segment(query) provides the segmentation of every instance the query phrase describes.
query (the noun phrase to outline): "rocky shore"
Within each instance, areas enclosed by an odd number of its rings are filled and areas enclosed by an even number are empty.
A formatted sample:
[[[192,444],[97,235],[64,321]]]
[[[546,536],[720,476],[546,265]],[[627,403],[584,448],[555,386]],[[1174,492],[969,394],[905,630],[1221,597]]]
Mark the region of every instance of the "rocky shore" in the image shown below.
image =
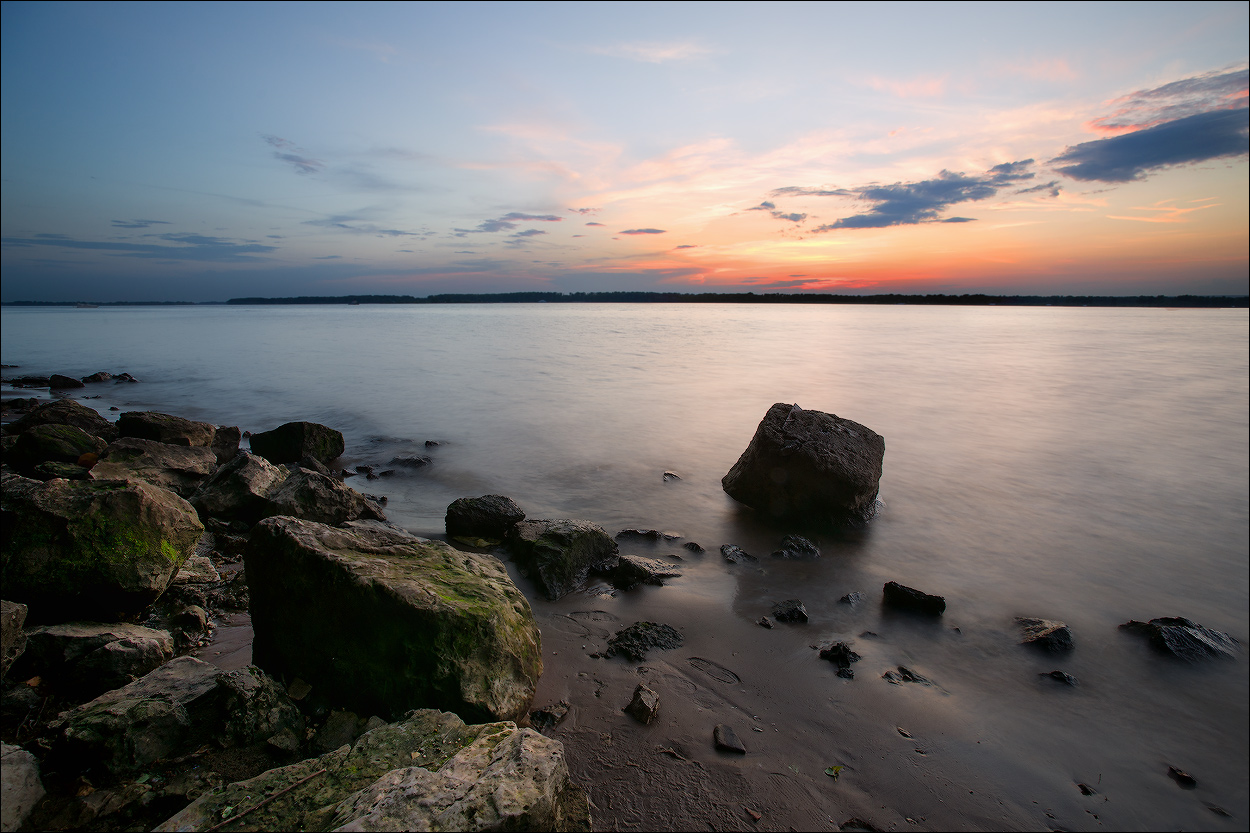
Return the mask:
[[[598,593],[634,592],[681,576],[688,559],[712,558],[701,544],[653,529],[625,529],[613,536],[590,520],[527,518],[523,507],[504,495],[467,496],[447,506],[446,541],[422,538],[388,523],[382,499],[349,488],[351,477],[375,478],[373,467],[340,468],[344,437],[329,426],[294,421],[257,434],[153,412],[121,412],[115,423],[73,399],[7,400],[3,438],[3,830],[134,830],[617,829],[663,825],[679,829],[888,829],[903,819],[872,795],[848,792],[836,819],[821,798],[775,779],[764,788],[746,778],[740,760],[765,760],[776,770],[796,751],[771,739],[736,670],[697,654],[679,663],[676,648],[699,652],[714,635],[699,633],[690,612],[631,622],[585,606]],[[718,547],[732,569],[817,560],[822,553],[804,530],[870,522],[876,511],[885,442],[868,428],[835,416],[778,402],[724,481],[725,492],[789,532],[772,555],[753,555],[730,543]],[[1240,648],[1232,638],[1183,618],[1125,623],[1161,651],[1189,660],[1235,656]],[[946,599],[891,581],[875,600],[900,616],[940,622]],[[1015,638],[1060,662],[1075,640],[1063,621],[1021,617]],[[232,616],[251,628],[251,664],[226,670],[202,659]],[[840,681],[854,681],[860,654],[849,639],[811,645]],[[786,599],[761,612],[752,629],[801,626],[809,617],[803,599]],[[923,687],[936,685],[913,667],[900,665],[881,676],[886,684]],[[1048,684],[1064,688],[1080,682],[1056,667]],[[824,750],[830,784],[846,767]],[[889,726],[892,739],[919,744],[905,728]],[[837,602],[853,608],[870,597],[854,591]],[[860,728],[859,743],[880,743],[872,728]],[[546,607],[539,617],[517,584]]]

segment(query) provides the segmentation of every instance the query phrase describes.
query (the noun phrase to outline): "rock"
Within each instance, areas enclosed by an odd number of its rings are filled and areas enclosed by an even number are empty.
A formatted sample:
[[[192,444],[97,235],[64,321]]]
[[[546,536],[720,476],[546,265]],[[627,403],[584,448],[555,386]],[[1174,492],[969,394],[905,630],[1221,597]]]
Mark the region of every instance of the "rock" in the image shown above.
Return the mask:
[[[421,468],[432,464],[432,458],[425,456],[396,456],[389,461],[388,465],[410,468]]]
[[[44,796],[45,791],[40,779],[38,762],[33,755],[19,747],[4,743],[0,747],[0,829],[6,833],[17,830],[21,827]]]
[[[739,754],[745,754],[747,750],[732,728],[726,724],[717,724],[714,728],[714,745],[717,750]]]
[[[1065,623],[1049,620],[1033,618],[1017,617],[1014,622],[1022,629],[1023,637],[1020,644],[1029,644],[1053,652],[1071,650],[1074,646],[1073,638],[1070,630]]]
[[[204,529],[190,504],[172,492],[138,481],[77,481],[53,480],[46,483],[6,475],[0,504],[0,536],[5,592],[11,599],[28,605],[32,622],[52,622],[88,619],[108,621],[138,615],[164,591],[185,560],[193,553]]]
[[[477,498],[467,497],[457,499],[448,506],[445,519],[446,532],[449,537],[482,540],[495,543],[502,542],[516,524],[525,519],[525,513],[517,503],[510,498],[500,495],[485,495]]]
[[[650,724],[658,715],[660,704],[658,694],[643,684],[638,684],[634,691],[631,702],[622,709],[643,724]]]
[[[658,542],[666,540],[674,540],[680,537],[675,535],[668,534],[655,529],[644,529],[630,528],[619,531],[615,537],[617,540],[626,539],[639,539],[654,542]]]
[[[839,603],[847,604],[853,607],[856,607],[867,599],[867,596],[863,593],[858,591],[854,591],[839,598]]]
[[[190,636],[202,634],[208,629],[209,619],[208,612],[198,605],[190,605],[185,607],[177,613],[171,616],[168,623],[170,627]]]
[[[1168,775],[1176,781],[1178,785],[1185,789],[1194,789],[1197,785],[1197,781],[1192,775],[1174,766],[1169,765],[1168,770]]]
[[[634,662],[640,662],[646,659],[647,652],[653,649],[662,649],[666,650],[681,647],[684,641],[680,633],[670,625],[651,622],[637,622],[617,632],[609,640],[606,656],[624,655]]]
[[[786,535],[780,549],[773,552],[772,556],[777,558],[808,559],[820,558],[820,550],[810,539],[800,535]]]
[[[758,562],[758,558],[747,553],[742,548],[735,545],[727,544],[723,544],[720,549],[722,555],[728,562],[733,564],[754,563]]]
[[[297,469],[266,495],[271,507],[267,515],[286,515],[317,522],[335,525],[352,520],[386,520],[386,516],[378,506],[335,478],[305,469]]]
[[[539,631],[527,601],[508,576],[503,564],[493,557],[457,551],[443,542],[426,540],[375,522],[350,522],[339,528],[280,516],[263,521],[252,531],[245,559],[254,634],[253,655],[258,665],[286,678],[301,677],[334,702],[362,714],[401,715],[412,708],[437,707],[475,718],[512,718],[525,716],[542,668]]]
[[[545,733],[561,723],[567,716],[571,707],[567,701],[561,700],[554,704],[530,712],[530,721],[533,727],[540,732]]]
[[[849,668],[851,663],[859,661],[862,657],[857,653],[845,642],[836,642],[820,650],[819,655],[821,659],[829,661],[841,668]]]
[[[892,684],[900,685],[905,682],[916,683],[927,686],[933,685],[931,681],[905,666],[898,666],[896,671],[888,671],[881,677]]]
[[[335,710],[330,713],[325,723],[318,731],[313,740],[313,749],[319,753],[326,753],[346,745],[350,746],[363,732],[363,722],[354,712]]]
[[[797,406],[778,402],[769,409],[739,460],[722,479],[723,489],[733,498],[776,520],[839,524],[870,519],[875,513],[885,447],[883,438],[863,425],[824,412],[802,409]]]
[[[617,565],[618,549],[616,544],[600,526],[586,521],[572,520],[533,520],[520,522],[512,528],[508,541],[517,562],[530,573],[549,600],[555,600],[581,587],[590,571],[607,572]]]
[[[946,603],[944,597],[931,595],[907,586],[892,581],[886,583],[883,587],[883,600],[886,605],[899,609],[908,610],[930,615],[940,615],[946,610]]]
[[[126,383],[137,383],[139,380],[126,371],[113,377],[114,382],[115,384]]]
[[[75,480],[84,480],[89,479],[89,470],[81,466],[69,463],[50,461],[36,465],[31,473],[33,479],[44,481],[56,479]]]
[[[854,679],[854,671],[849,667],[839,667],[836,673],[838,677],[849,679]]]
[[[769,618],[765,616],[757,620],[756,624],[767,629],[772,629],[774,626],[771,620],[767,619]]]
[[[21,677],[38,675],[53,684],[70,688],[78,702],[95,697],[106,691],[124,686],[154,670],[173,658],[174,644],[170,632],[124,623],[69,622],[61,624],[37,627],[27,632],[27,650],[18,667]]]
[[[213,439],[210,447],[215,455],[219,465],[223,464],[234,458],[238,454],[241,437],[241,432],[238,426],[216,426]]]
[[[1074,677],[1060,670],[1040,673],[1039,676],[1052,679],[1071,687],[1079,686],[1079,681]]]
[[[240,454],[223,465],[205,482],[191,499],[191,503],[203,516],[241,521],[249,527],[263,518],[277,513],[268,497],[270,492],[276,490],[289,475],[287,470],[274,465],[264,458],[250,454]]]
[[[288,422],[270,431],[251,434],[250,445],[253,452],[276,464],[296,462],[309,455],[325,464],[343,454],[345,447],[343,436],[340,432],[320,424],[308,422]]]
[[[100,371],[85,377],[82,377],[82,382],[86,384],[99,383],[113,379],[113,374],[104,371]]]
[[[171,584],[214,584],[221,581],[221,576],[208,556],[200,555],[193,555],[185,561]]]
[[[179,657],[122,688],[110,691],[60,716],[49,725],[60,734],[52,753],[61,761],[72,761],[77,769],[98,764],[117,776],[140,771],[159,760],[188,754],[203,744],[244,745],[260,742],[288,728],[298,735],[303,733],[303,720],[296,706],[286,696],[280,684],[254,667],[227,672],[192,657]]]
[[[589,806],[586,794],[569,780],[562,743],[510,723],[466,725],[454,715],[431,710],[418,710],[401,722],[380,727],[361,736],[349,750],[338,749],[323,756],[276,769],[249,780],[225,786],[202,797],[155,829],[159,831],[205,831],[259,803],[257,796],[277,796],[260,811],[247,816],[246,828],[261,831],[310,830],[590,830]]]
[[[115,480],[138,479],[169,490],[184,498],[189,498],[214,474],[218,466],[216,457],[210,449],[130,437],[126,437],[109,444],[101,453],[99,461],[91,470],[91,478],[95,480]]]
[[[683,544],[683,548],[696,553],[702,553],[706,551],[701,545],[693,541],[688,541]]]
[[[659,559],[630,555],[621,555],[616,566],[610,573],[611,582],[620,589],[629,589],[641,583],[656,585],[663,585],[663,579],[678,577],[682,575],[673,565]]]
[[[1181,617],[1163,617],[1144,622],[1133,620],[1123,624],[1119,628],[1148,636],[1152,645],[1158,650],[1188,661],[1199,661],[1214,658],[1234,658],[1240,646],[1237,640],[1225,633],[1213,630]]]
[[[665,482],[671,482],[678,481],[682,480],[681,476],[675,472],[670,470],[664,472],[662,476]]]
[[[774,603],[772,611],[775,619],[781,622],[807,622],[809,618],[805,607],[799,599],[791,599],[782,602]]]
[[[81,388],[85,387],[84,383],[78,379],[60,374],[52,374],[49,378],[49,386],[51,390]]]
[[[0,399],[0,411],[12,411],[22,413],[29,411],[40,404],[41,400],[33,397],[27,398],[22,398],[18,398],[4,399]]]
[[[216,428],[208,423],[194,421],[179,417],[156,412],[146,411],[142,412],[122,412],[118,420],[118,430],[121,437],[144,439],[172,445],[208,448],[212,446]]]
[[[295,464],[287,464],[288,467],[302,468],[326,476],[333,477],[333,472],[319,461],[310,456],[306,456]]]
[[[27,606],[3,599],[0,603],[0,678],[6,676],[13,663],[22,655],[27,643],[27,638],[23,629],[27,613]]]
[[[7,380],[10,385],[16,388],[39,387],[50,387],[50,378],[45,376],[26,375]]]
[[[12,447],[5,455],[5,461],[15,469],[25,474],[31,474],[38,465],[45,462],[56,462],[75,465],[83,454],[102,452],[107,444],[100,438],[74,426],[61,424],[44,424],[31,427],[18,435]]]

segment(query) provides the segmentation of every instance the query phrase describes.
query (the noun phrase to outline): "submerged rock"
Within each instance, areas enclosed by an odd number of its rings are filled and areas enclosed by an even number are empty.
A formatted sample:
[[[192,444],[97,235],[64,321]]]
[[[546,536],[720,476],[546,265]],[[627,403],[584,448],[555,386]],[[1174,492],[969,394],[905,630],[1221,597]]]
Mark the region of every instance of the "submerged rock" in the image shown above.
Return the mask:
[[[349,522],[340,528],[279,516],[263,521],[253,529],[245,556],[254,633],[253,654],[256,663],[272,673],[304,679],[335,702],[361,714],[400,715],[413,708],[436,707],[474,718],[520,718],[526,713],[542,668],[539,631],[527,601],[509,578],[503,564],[493,557],[458,551],[443,542],[427,540],[375,522]]]
[[[906,682],[920,684],[926,686],[930,686],[934,683],[927,678],[917,673],[911,669],[905,666],[898,666],[896,671],[888,671],[882,675],[883,679],[892,684],[900,685]]]
[[[783,540],[780,549],[771,553],[774,558],[802,559],[814,559],[820,557],[820,549],[809,539],[800,535],[787,535]]]
[[[722,479],[723,489],[733,498],[773,519],[835,524],[867,520],[875,514],[885,446],[881,436],[862,425],[835,415],[778,402],[769,409],[739,460]]]
[[[931,595],[907,586],[892,581],[886,583],[883,587],[883,600],[886,605],[899,609],[908,610],[934,616],[942,614],[946,608],[946,603],[944,597]]]
[[[138,481],[79,481],[53,480],[46,483],[6,475],[3,484],[1,533],[5,595],[30,607],[30,618],[37,623],[87,619],[110,621],[139,614],[164,591],[185,560],[193,553],[204,529],[191,505],[170,491]]]
[[[518,563],[528,570],[549,600],[556,600],[579,588],[585,581],[590,571],[608,572],[618,563],[618,549],[616,544],[600,526],[586,521],[572,520],[530,520],[516,524],[509,535],[508,542]]]
[[[156,831],[209,831],[228,818],[239,818],[241,827],[259,831],[314,830],[590,830],[589,804],[586,794],[570,780],[562,744],[529,729],[518,729],[513,722],[467,725],[454,715],[432,710],[417,710],[398,723],[381,726],[365,733],[351,746],[214,790],[157,827]],[[262,809],[240,818],[262,800],[261,796],[273,796]]]
[[[1080,684],[1078,679],[1060,670],[1054,670],[1050,672],[1040,672],[1039,676],[1054,680],[1070,687],[1074,687]]]
[[[1214,658],[1234,658],[1240,647],[1238,641],[1227,634],[1207,628],[1190,620],[1179,617],[1163,617],[1144,622],[1133,620],[1123,624],[1119,628],[1146,635],[1155,649],[1189,661],[1199,661]]]
[[[276,464],[297,462],[307,455],[327,464],[343,454],[345,447],[343,435],[338,431],[317,423],[305,422],[288,422],[270,431],[251,434],[250,445],[253,452]]]
[[[1074,646],[1073,638],[1069,628],[1064,622],[1034,618],[1016,617],[1015,622],[1022,629],[1023,637],[1020,644],[1032,645],[1053,652],[1071,650]]]
[[[525,513],[517,503],[510,498],[500,495],[486,495],[479,497],[466,497],[455,500],[447,508],[445,522],[446,533],[451,538],[481,540],[493,543],[503,542],[515,525],[525,519]]]
[[[851,649],[850,645],[844,642],[836,642],[820,650],[819,657],[824,660],[830,661],[840,668],[849,668],[852,663],[860,660],[861,656]]]
[[[665,624],[644,621],[635,623],[619,631],[610,638],[606,655],[610,657],[621,653],[634,662],[640,662],[646,659],[647,653],[654,649],[666,650],[681,647],[684,641],[680,633],[673,627]]]
[[[792,599],[774,603],[772,610],[775,620],[783,622],[807,622],[809,619],[807,611],[801,600],[797,599]]]

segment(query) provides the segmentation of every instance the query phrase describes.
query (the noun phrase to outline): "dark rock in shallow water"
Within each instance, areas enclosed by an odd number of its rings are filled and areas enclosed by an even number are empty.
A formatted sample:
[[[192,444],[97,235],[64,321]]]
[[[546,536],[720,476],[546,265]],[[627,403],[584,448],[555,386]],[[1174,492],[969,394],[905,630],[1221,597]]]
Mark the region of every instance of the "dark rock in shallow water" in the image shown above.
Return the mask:
[[[605,572],[615,567],[618,560],[618,549],[616,544],[600,526],[586,521],[572,520],[527,520],[516,524],[509,533],[508,542],[518,563],[522,565],[540,585],[547,598],[553,601],[579,588],[585,581],[590,571]]]
[[[82,377],[82,382],[87,383],[100,383],[113,379],[113,374],[104,371],[100,371],[85,377]]]
[[[819,558],[820,550],[810,539],[800,535],[787,535],[783,540],[780,549],[772,553],[773,557],[779,558],[802,559],[810,559]]]
[[[666,482],[680,481],[682,479],[676,472],[670,471],[665,471],[663,474],[663,480]]]
[[[620,589],[627,590],[641,583],[661,586],[666,578],[675,578],[683,575],[672,565],[658,559],[624,554],[609,574],[612,583]]]
[[[660,703],[657,693],[643,684],[637,684],[630,703],[623,710],[643,724],[650,724],[658,715]]]
[[[1015,621],[1021,628],[1023,632],[1021,643],[1031,645],[1054,652],[1066,650],[1071,650],[1074,646],[1073,638],[1070,630],[1064,622],[1034,618],[1017,617]]]
[[[847,604],[853,607],[857,607],[860,603],[864,602],[867,598],[865,594],[856,590],[843,596],[839,599],[839,603]]]
[[[774,519],[836,524],[867,520],[875,514],[885,446],[883,438],[863,425],[821,411],[805,410],[796,405],[777,403],[768,410],[743,454],[721,481],[724,490],[733,498]]]
[[[946,603],[944,597],[932,595],[923,592],[891,581],[885,584],[883,588],[883,599],[886,604],[893,607],[922,613],[930,615],[940,615],[946,610]]]
[[[769,618],[765,616],[757,620],[756,624],[767,629],[772,629],[774,626],[772,622]]]
[[[148,412],[123,412],[118,418],[118,429],[121,437],[130,437],[183,446],[198,447],[211,447],[215,436],[216,427],[208,423],[194,421],[162,413],[146,411]]]
[[[1168,770],[1168,774],[1176,781],[1178,785],[1185,789],[1194,789],[1197,785],[1196,779],[1188,773],[1174,766],[1169,765]]]
[[[786,622],[807,622],[809,618],[805,607],[801,601],[797,599],[791,599],[773,604],[773,616],[777,621]]]
[[[407,468],[422,468],[433,463],[432,458],[425,456],[396,456],[389,461],[388,465],[399,466]]]
[[[735,545],[725,544],[720,547],[722,556],[729,562],[733,564],[752,563],[758,562],[758,558],[747,553],[742,548]]]
[[[630,528],[622,530],[614,537],[619,540],[626,539],[642,539],[654,542],[678,540],[681,536],[671,533],[667,533],[654,529],[645,529]]]
[[[609,640],[606,655],[610,657],[621,653],[632,661],[639,662],[646,660],[647,652],[653,649],[661,649],[666,650],[681,647],[684,641],[680,633],[670,625],[651,622],[637,622],[617,632]]]
[[[839,667],[837,671],[837,676],[848,679],[854,679],[854,671],[848,667]]]
[[[1060,670],[1055,670],[1050,672],[1045,672],[1039,673],[1039,676],[1052,679],[1065,685],[1072,687],[1079,685],[1079,681],[1074,677]]]
[[[739,754],[745,754],[747,750],[732,728],[726,724],[717,724],[714,729],[714,742],[715,748],[721,751],[729,752]]]
[[[836,642],[820,650],[819,657],[824,660],[830,661],[840,668],[849,668],[851,663],[859,661],[861,657],[845,642]]]
[[[41,376],[27,375],[7,380],[12,387],[19,388],[41,388],[50,386],[50,381],[49,377]]]
[[[882,675],[882,678],[891,683],[900,685],[905,682],[916,683],[927,686],[932,685],[932,681],[904,666],[898,666],[896,671],[889,671]]]
[[[1192,621],[1181,617],[1162,617],[1143,622],[1132,620],[1123,624],[1119,628],[1148,636],[1153,646],[1158,650],[1189,661],[1197,661],[1215,658],[1234,658],[1240,646],[1237,640],[1227,634],[1207,628]]]
[[[288,422],[270,431],[252,434],[250,439],[251,451],[277,464],[296,462],[307,456],[313,457],[325,464],[343,454],[345,447],[343,434],[326,426],[309,422]]]
[[[696,553],[704,553],[706,549],[696,542],[692,541],[688,541],[683,544],[683,548]]]
[[[447,535],[452,538],[481,540],[494,543],[502,542],[517,524],[525,519],[525,513],[517,503],[508,497],[500,495],[486,495],[479,497],[466,497],[455,500],[447,508],[445,522]]]
[[[81,388],[85,387],[84,383],[76,378],[58,374],[54,374],[49,377],[49,387],[54,390],[59,389],[64,389]]]

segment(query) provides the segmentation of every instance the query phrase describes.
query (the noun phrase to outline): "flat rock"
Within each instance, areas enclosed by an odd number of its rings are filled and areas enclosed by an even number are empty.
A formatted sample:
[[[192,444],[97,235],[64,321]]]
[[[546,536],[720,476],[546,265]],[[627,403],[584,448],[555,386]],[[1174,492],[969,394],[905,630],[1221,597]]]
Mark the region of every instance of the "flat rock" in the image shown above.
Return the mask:
[[[590,522],[577,520],[526,520],[516,524],[509,534],[508,543],[516,560],[538,584],[548,599],[554,601],[581,587],[590,571],[607,572],[616,566],[619,557],[617,544],[601,527]]]
[[[730,726],[726,724],[716,724],[713,737],[715,748],[721,751],[739,754],[745,754],[747,750],[745,746]]]
[[[103,417],[93,409],[70,399],[60,399],[35,406],[19,419],[5,428],[9,434],[20,434],[38,425],[53,424],[70,425],[108,441],[116,440],[118,433],[116,425]]]
[[[622,654],[634,662],[640,662],[646,659],[647,653],[654,649],[666,650],[681,647],[684,641],[680,633],[674,628],[666,624],[642,621],[633,624],[619,631],[609,639],[607,657]]]
[[[1035,618],[1017,617],[1015,621],[1022,631],[1021,644],[1033,645],[1039,648],[1053,652],[1071,650],[1074,646],[1073,638],[1069,628],[1064,622]]]
[[[1179,617],[1162,617],[1143,622],[1132,620],[1123,624],[1119,628],[1147,636],[1157,650],[1188,661],[1200,661],[1215,658],[1234,658],[1240,649],[1238,641],[1229,635],[1206,627],[1187,619]]]
[[[100,453],[98,462],[91,470],[91,478],[97,480],[122,479],[138,479],[169,490],[184,498],[191,498],[199,487],[213,475],[219,464],[211,448],[172,444],[161,441],[125,437],[110,444]]]
[[[722,480],[723,489],[736,500],[777,521],[797,521],[805,523],[841,524],[869,519],[875,514],[885,447],[884,439],[867,427],[829,413],[803,409],[796,405],[776,403],[766,413],[745,451]]]
[[[946,610],[946,603],[944,597],[931,595],[907,586],[892,581],[886,583],[883,588],[883,600],[886,605],[899,609],[912,611],[929,615],[940,615]]]
[[[89,699],[109,690],[127,685],[172,659],[174,649],[173,638],[169,632],[132,624],[119,623],[71,622],[32,628],[27,633],[27,650],[18,667],[22,677],[38,675],[51,682],[69,687],[80,699]]]

